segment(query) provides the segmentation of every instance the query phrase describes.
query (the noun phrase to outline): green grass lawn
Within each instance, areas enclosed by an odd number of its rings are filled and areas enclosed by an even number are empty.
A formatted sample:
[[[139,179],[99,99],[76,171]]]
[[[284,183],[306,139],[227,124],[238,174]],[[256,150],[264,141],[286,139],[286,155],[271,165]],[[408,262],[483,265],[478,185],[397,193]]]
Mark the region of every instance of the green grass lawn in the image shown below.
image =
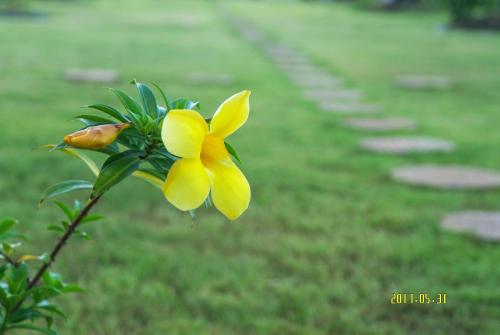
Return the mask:
[[[439,191],[407,187],[390,181],[390,168],[409,163],[457,163],[500,170],[500,93],[500,38],[499,34],[439,31],[435,26],[446,21],[445,14],[362,12],[344,5],[282,1],[227,1],[222,3],[232,14],[252,21],[272,37],[293,46],[367,94],[368,101],[382,105],[386,114],[409,117],[418,121],[417,134],[441,137],[455,141],[459,149],[454,153],[393,157],[363,152],[356,147],[363,133],[342,127],[340,116],[319,111],[316,106],[302,99],[299,91],[259,50],[241,38],[223,19],[215,3],[200,0],[184,1],[123,1],[46,2],[38,5],[50,14],[45,20],[0,19],[0,215],[18,217],[33,240],[29,252],[42,252],[54,243],[55,236],[45,230],[48,223],[61,219],[58,211],[50,203],[38,211],[34,208],[44,188],[63,179],[92,178],[79,161],[68,161],[62,154],[31,151],[40,144],[59,142],[63,135],[80,127],[71,117],[81,113],[79,106],[99,102],[119,105],[105,85],[79,85],[62,81],[62,71],[69,67],[113,68],[120,72],[124,80],[116,87],[133,92],[129,79],[156,81],[174,97],[182,95],[200,100],[207,118],[226,97],[245,88],[253,90],[250,121],[230,139],[244,161],[243,168],[253,187],[252,207],[238,222],[228,222],[214,210],[201,210],[193,225],[188,215],[174,210],[155,189],[133,178],[109,193],[97,211],[109,214],[105,221],[91,225],[92,242],[72,241],[54,268],[88,289],[86,293],[61,299],[70,317],[66,325],[60,325],[61,334],[84,335],[131,334],[500,334],[500,246],[441,231],[438,220],[447,212],[462,209],[500,209],[500,192]],[[457,83],[453,90],[438,92],[407,92],[392,85],[397,74],[440,74],[452,77]],[[448,293],[447,305],[390,305],[392,292]],[[231,86],[189,83],[190,73],[228,73],[236,79]]]

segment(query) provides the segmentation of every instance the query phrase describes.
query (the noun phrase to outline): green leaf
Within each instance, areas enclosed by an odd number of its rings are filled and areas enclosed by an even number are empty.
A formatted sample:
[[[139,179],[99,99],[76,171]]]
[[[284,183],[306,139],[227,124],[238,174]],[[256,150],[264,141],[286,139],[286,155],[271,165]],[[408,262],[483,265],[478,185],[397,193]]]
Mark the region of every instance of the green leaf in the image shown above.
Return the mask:
[[[103,215],[93,214],[94,215],[89,215],[84,218],[81,222],[82,224],[85,223],[97,221],[101,220],[105,218]]]
[[[159,92],[161,96],[162,97],[165,104],[166,111],[167,113],[170,109],[171,104],[170,100],[161,88],[160,86],[153,82],[150,82]]]
[[[155,154],[158,154],[174,162],[179,159],[179,158],[175,156],[166,150],[166,148],[162,148],[154,151]]]
[[[105,162],[98,177],[94,184],[94,188],[93,195],[96,196],[101,194],[131,174],[138,169],[141,161],[140,156],[142,152],[135,150],[130,150],[109,157]]]
[[[226,148],[229,153],[240,163],[242,163],[242,162],[239,157],[238,153],[236,151],[229,143],[225,142],[224,143]]]
[[[44,145],[43,148],[47,148],[53,150],[58,150],[69,155],[77,158],[84,162],[96,177],[99,173],[99,169],[96,163],[90,158],[86,155],[74,149],[70,148],[65,148],[65,147],[57,149],[57,146],[53,145],[54,144],[50,144],[48,145]]]
[[[28,324],[14,324],[16,325],[9,326],[6,328],[7,330],[14,329],[22,329],[31,330],[47,335],[58,335],[57,332],[54,331],[48,328],[42,328]]]
[[[65,284],[63,288],[62,287],[62,292],[65,293],[80,293],[85,292],[85,290],[79,286],[75,284]]]
[[[165,180],[163,180],[152,173],[148,171],[142,170],[136,170],[138,171],[134,171],[132,175],[147,182],[160,189],[160,190],[163,189],[164,181]]]
[[[12,218],[7,218],[0,221],[0,236],[5,234],[10,230],[17,224],[18,224],[18,221]]]
[[[26,264],[22,263],[15,267],[11,267],[10,271],[7,274],[7,280],[9,288],[9,292],[13,294],[18,293],[24,289],[27,285],[28,273],[28,268]]]
[[[127,150],[111,156],[104,162],[102,167],[101,170],[105,168],[110,164],[117,160],[121,159],[125,157],[139,157],[145,153],[141,150],[137,150],[131,149],[133,150]]]
[[[158,172],[160,174],[164,176],[165,176],[172,165],[174,161],[172,161],[160,156],[152,156],[148,157],[147,162],[151,164]]]
[[[22,308],[17,310],[12,314],[9,317],[9,323],[13,324],[28,320],[32,321],[32,320],[46,317],[47,316],[34,308],[30,307],[26,308]]]
[[[89,125],[102,124],[116,124],[113,121],[106,118],[94,115],[83,114],[75,117],[75,119],[79,119],[80,120],[85,124]]]
[[[1,285],[0,288],[0,302],[2,306],[2,307],[6,307],[8,304],[8,289],[6,285]],[[3,282],[2,284],[4,284]]]
[[[134,80],[132,82],[136,87],[139,94],[140,95],[143,108],[143,110],[147,112],[152,118],[157,118],[158,116],[158,111],[156,99],[152,91],[145,85]]]
[[[110,106],[102,104],[95,104],[93,105],[88,105],[83,107],[88,108],[90,108],[98,110],[116,119],[121,122],[126,123],[130,121],[122,114],[117,110]]]
[[[140,105],[132,98],[129,95],[122,91],[114,89],[111,89],[113,93],[117,96],[126,109],[131,113],[136,115],[140,115],[144,113]]]
[[[60,226],[53,224],[51,224],[47,226],[47,229],[51,231],[61,232],[61,233],[65,232],[65,229]]]
[[[212,207],[213,204],[212,203],[210,196],[209,196],[205,199],[204,206],[205,204],[205,208],[209,208]]]
[[[90,240],[92,239],[90,235],[87,233],[83,231],[79,230],[75,230],[74,235],[74,236],[79,237],[80,237],[86,240]]]
[[[89,182],[84,180],[67,180],[69,181],[64,181],[54,185],[48,188],[44,193],[42,197],[39,202],[38,206],[41,206],[44,201],[48,199],[56,197],[63,194],[79,190],[92,189],[93,185]]]
[[[46,300],[41,302],[36,306],[40,309],[42,309],[57,315],[64,319],[65,320],[67,320],[67,317],[65,313],[57,306],[53,304],[51,304],[47,301]]]
[[[9,255],[12,252],[13,248],[9,243],[2,243],[2,250],[5,254]]]
[[[60,274],[54,272],[48,271],[47,271],[43,274],[42,278],[45,283],[50,286],[55,287],[59,289],[63,287],[64,285]]]
[[[74,216],[72,210],[65,204],[63,202],[55,201],[55,203],[64,213],[70,221],[74,218]]]
[[[194,102],[186,98],[178,98],[171,103],[171,109],[199,109],[199,102]]]

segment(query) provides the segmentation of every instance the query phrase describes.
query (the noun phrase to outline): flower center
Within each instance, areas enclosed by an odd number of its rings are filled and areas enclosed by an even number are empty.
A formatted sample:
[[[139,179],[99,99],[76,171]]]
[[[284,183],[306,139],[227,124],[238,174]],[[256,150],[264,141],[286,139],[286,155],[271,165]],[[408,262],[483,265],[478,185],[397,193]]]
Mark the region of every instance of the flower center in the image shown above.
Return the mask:
[[[219,162],[228,158],[230,158],[228,151],[225,147],[223,139],[219,137],[211,135],[207,135],[202,145],[201,154],[201,159],[204,164],[207,164]]]

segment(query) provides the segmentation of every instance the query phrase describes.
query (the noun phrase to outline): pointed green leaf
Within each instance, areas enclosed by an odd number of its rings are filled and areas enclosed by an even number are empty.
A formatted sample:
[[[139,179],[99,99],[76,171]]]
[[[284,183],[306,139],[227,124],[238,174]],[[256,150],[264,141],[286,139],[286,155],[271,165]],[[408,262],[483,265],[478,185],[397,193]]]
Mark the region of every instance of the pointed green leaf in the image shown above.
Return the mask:
[[[94,115],[84,114],[82,114],[77,116],[74,118],[80,120],[86,124],[92,125],[99,124],[116,124],[113,121],[106,118]]]
[[[47,228],[48,230],[62,233],[66,230],[60,226],[53,224],[51,224],[47,226]]]
[[[84,180],[70,180],[61,182],[50,187],[46,190],[40,200],[38,205],[40,206],[45,200],[56,197],[63,194],[79,190],[92,189],[92,183]]]
[[[171,104],[170,100],[165,93],[161,88],[160,86],[153,82],[150,82],[159,92],[161,96],[162,97],[165,104],[166,112],[167,112],[170,110]]]
[[[61,149],[57,149],[58,150],[71,156],[75,157],[79,159],[86,164],[91,171],[96,177],[99,173],[99,169],[96,163],[90,158],[86,155],[77,150],[70,148],[59,148]],[[48,145],[45,145],[41,148],[46,148],[54,150],[57,150],[55,145],[51,144]]]
[[[240,159],[238,154],[234,148],[229,143],[225,142],[224,143],[226,148],[229,153],[240,163],[242,163],[242,161]]]
[[[158,111],[156,99],[152,91],[145,85],[134,80],[132,83],[135,84],[135,85],[140,96],[143,108],[143,110],[147,112],[151,117],[156,118],[158,117]]]
[[[72,210],[65,204],[63,202],[55,201],[55,204],[62,210],[69,220],[72,220],[74,216],[73,215]]]
[[[10,230],[17,224],[18,224],[18,221],[12,218],[7,218],[0,221],[0,236],[5,234]]]
[[[155,186],[161,190],[163,188],[164,182],[164,181],[153,174],[147,171],[142,170],[138,170],[132,173],[132,175],[149,183]]]
[[[139,168],[140,160],[141,162],[140,156],[142,153],[135,150],[130,150],[109,157],[107,161],[103,165],[101,171],[94,184],[94,188],[93,195],[96,196],[101,194],[131,174]]]
[[[66,315],[60,308],[55,305],[51,304],[47,301],[46,300],[41,302],[36,306],[40,309],[43,309],[59,316],[65,320],[67,320],[67,316]]]
[[[132,98],[129,95],[122,91],[114,89],[111,89],[119,99],[126,109],[133,114],[138,115],[144,114],[143,113],[141,106]]]
[[[122,114],[117,110],[110,106],[102,104],[95,104],[93,105],[88,105],[83,107],[88,108],[90,108],[98,110],[116,119],[121,122],[126,123],[130,121]]]
[[[171,109],[199,109],[199,102],[194,102],[186,98],[178,98],[171,103]]]
[[[105,218],[103,215],[93,214],[94,215],[89,215],[84,218],[81,222],[82,224],[85,223],[97,221],[101,220]]]

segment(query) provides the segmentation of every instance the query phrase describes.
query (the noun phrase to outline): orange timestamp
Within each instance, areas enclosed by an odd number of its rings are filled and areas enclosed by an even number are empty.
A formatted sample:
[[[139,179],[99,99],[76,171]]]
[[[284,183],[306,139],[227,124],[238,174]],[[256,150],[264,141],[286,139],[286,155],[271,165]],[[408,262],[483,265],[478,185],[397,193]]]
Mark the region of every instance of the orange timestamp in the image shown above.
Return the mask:
[[[433,295],[426,293],[393,293],[389,300],[391,304],[447,304],[447,293],[440,293]]]

